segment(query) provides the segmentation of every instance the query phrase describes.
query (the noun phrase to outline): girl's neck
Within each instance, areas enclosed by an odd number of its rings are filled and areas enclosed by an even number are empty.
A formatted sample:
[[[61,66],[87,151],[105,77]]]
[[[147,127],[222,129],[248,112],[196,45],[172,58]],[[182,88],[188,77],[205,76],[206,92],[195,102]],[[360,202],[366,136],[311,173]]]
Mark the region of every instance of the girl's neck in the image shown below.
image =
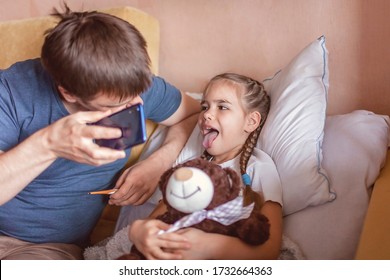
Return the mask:
[[[211,155],[210,153],[211,159],[211,161],[213,161],[218,164],[221,164],[226,162],[235,158],[240,154],[242,149],[238,149],[238,150],[231,151],[228,153],[227,153],[220,155]]]

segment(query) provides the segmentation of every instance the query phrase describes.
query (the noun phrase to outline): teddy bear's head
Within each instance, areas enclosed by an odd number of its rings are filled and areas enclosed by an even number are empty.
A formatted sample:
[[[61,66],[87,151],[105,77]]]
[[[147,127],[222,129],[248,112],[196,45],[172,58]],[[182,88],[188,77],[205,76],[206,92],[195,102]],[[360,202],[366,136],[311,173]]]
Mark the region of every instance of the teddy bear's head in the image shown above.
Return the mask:
[[[223,168],[215,163],[200,159],[193,159],[168,170],[162,176],[160,182],[160,188],[162,192],[164,201],[168,208],[172,208],[183,213],[191,213],[202,209],[210,210],[220,205],[237,197],[242,189],[241,179],[236,172],[229,168]]]

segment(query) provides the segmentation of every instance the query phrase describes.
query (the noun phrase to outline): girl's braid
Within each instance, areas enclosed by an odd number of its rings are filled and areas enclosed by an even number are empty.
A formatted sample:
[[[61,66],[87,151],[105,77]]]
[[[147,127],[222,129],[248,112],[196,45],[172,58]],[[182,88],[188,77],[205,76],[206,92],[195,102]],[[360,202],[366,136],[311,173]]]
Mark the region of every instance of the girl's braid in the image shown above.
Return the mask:
[[[249,160],[257,143],[260,133],[267,117],[270,105],[270,99],[264,88],[263,84],[255,80],[248,78],[246,90],[243,95],[244,105],[248,111],[253,111],[255,110],[259,112],[261,116],[261,120],[259,125],[248,137],[242,149],[240,160],[240,171],[245,185],[244,194],[244,206],[248,205],[255,201],[255,207],[261,207],[263,202],[259,197],[256,192],[256,195],[251,187],[251,183],[248,175],[246,174],[247,166]]]

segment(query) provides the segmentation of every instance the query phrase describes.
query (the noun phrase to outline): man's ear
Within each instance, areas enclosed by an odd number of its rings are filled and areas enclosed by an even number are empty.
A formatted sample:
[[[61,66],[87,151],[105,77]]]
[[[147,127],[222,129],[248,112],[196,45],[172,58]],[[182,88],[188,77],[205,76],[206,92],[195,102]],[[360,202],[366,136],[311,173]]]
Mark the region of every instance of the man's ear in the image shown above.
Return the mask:
[[[246,125],[245,127],[245,131],[249,133],[253,132],[260,124],[261,118],[261,114],[257,111],[253,111],[247,115]]]
[[[70,103],[73,103],[77,102],[77,101],[76,97],[64,88],[62,86],[58,86],[58,89],[60,93],[64,100]]]

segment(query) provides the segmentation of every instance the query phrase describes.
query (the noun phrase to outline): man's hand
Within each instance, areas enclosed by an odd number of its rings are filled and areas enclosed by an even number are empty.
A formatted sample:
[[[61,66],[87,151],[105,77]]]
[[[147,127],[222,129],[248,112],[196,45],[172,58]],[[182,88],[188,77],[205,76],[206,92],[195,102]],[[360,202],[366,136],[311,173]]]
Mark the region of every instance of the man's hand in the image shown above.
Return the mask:
[[[156,189],[161,175],[167,170],[173,166],[177,157],[192,131],[197,121],[197,115],[193,115],[182,121],[168,128],[168,132],[162,145],[144,160],[139,162],[123,172],[121,176],[118,180],[116,186],[119,190],[111,196],[109,203],[123,206],[131,204],[136,205],[142,204],[149,199]]]
[[[125,151],[119,151],[97,146],[92,139],[105,138],[115,138],[119,137],[121,132],[117,129],[94,126],[88,124],[96,121],[112,113],[109,111],[106,112],[82,112],[69,115],[38,131],[11,149],[6,151],[0,151],[0,205],[5,203],[14,197],[27,185],[53,163],[56,159],[60,157],[78,162],[97,166],[115,161],[126,156]]]
[[[42,138],[45,142],[49,151],[51,151],[54,157],[60,157],[81,163],[89,164],[96,166],[109,163],[121,158],[125,158],[125,152],[101,147],[94,143],[94,139],[106,139],[117,138],[121,136],[121,130],[114,128],[110,128],[92,125],[87,125],[101,119],[111,114],[111,110],[104,112],[79,112],[68,116],[61,119],[49,126],[43,129],[39,133],[43,134]]]
[[[149,199],[156,189],[160,176],[161,172],[161,162],[158,162],[155,158],[150,157],[132,166],[124,171],[121,176],[118,180],[116,184],[116,188],[118,188],[118,191],[110,197],[109,203],[122,206],[133,204],[131,205],[138,205],[142,204]]]

